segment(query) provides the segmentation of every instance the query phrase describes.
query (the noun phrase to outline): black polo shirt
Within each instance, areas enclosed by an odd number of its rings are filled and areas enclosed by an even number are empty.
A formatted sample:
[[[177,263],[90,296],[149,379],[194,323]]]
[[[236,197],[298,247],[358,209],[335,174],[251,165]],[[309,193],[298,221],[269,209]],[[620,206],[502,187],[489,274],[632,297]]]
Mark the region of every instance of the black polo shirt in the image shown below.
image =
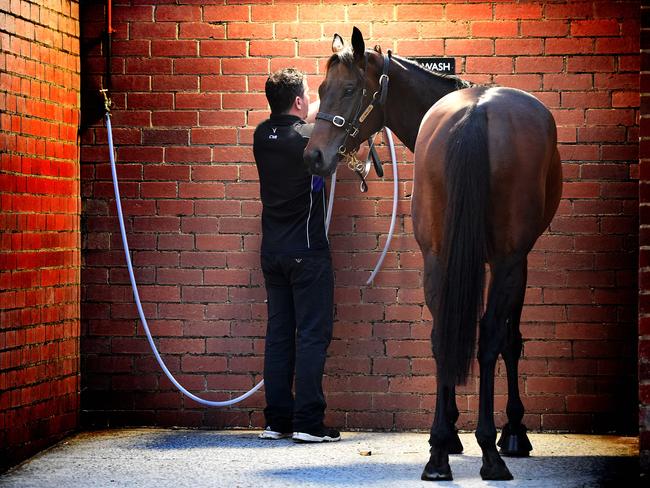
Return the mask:
[[[309,140],[297,131],[305,122],[295,115],[273,115],[257,127],[254,134],[254,155],[259,175],[262,206],[262,253],[295,254],[317,252],[327,252],[329,248],[325,227],[326,201],[325,188],[321,177],[309,174],[302,155]]]

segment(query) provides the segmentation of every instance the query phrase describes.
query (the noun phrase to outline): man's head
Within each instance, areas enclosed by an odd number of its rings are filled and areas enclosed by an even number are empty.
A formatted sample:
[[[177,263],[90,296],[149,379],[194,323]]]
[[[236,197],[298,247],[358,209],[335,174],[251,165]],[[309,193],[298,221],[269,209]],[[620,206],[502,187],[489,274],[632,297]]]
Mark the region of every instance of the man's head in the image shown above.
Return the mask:
[[[309,97],[306,76],[301,72],[294,68],[285,68],[272,73],[267,80],[265,87],[266,96],[270,106],[272,114],[276,115],[283,114],[290,114],[295,115],[303,119],[307,117],[309,106]]]

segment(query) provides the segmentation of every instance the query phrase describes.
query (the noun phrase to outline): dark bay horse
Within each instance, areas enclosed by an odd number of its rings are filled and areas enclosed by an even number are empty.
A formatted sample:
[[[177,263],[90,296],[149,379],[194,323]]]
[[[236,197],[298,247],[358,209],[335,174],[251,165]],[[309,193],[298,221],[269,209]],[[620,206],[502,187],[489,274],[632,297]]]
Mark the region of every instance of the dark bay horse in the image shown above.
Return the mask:
[[[480,403],[476,437],[483,453],[482,478],[492,480],[513,479],[497,450],[494,417],[494,371],[499,354],[505,361],[508,383],[507,421],[498,444],[503,455],[527,456],[532,448],[522,421],[524,410],[518,390],[518,363],[523,345],[519,327],[527,280],[527,255],[553,218],[559,203],[562,186],[562,174],[554,119],[548,109],[533,96],[513,88],[472,86],[458,78],[434,74],[405,59],[375,49],[366,51],[362,33],[354,28],[351,47],[343,47],[341,36],[335,36],[325,79],[319,88],[320,110],[304,158],[313,173],[324,176],[331,174],[342,159],[354,154],[360,143],[387,125],[415,155],[414,184],[411,209],[415,236],[424,258],[424,285],[426,302],[433,316],[432,347],[437,367],[437,404],[430,437],[430,459],[421,475],[424,480],[451,480],[449,455],[463,451],[455,426],[459,415],[455,397],[455,386],[466,381],[474,353],[477,325],[479,331]],[[483,302],[487,262],[491,270],[487,306]]]

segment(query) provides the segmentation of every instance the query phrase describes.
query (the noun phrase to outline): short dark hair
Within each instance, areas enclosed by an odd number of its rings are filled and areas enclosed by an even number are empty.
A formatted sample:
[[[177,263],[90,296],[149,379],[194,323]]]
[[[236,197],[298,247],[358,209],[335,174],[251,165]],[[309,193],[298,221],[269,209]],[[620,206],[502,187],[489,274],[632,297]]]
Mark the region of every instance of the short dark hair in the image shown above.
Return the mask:
[[[304,83],[305,75],[300,71],[294,68],[285,68],[272,73],[268,78],[265,85],[265,90],[267,99],[273,114],[279,114],[287,112],[291,107],[296,97],[302,97],[304,94]]]

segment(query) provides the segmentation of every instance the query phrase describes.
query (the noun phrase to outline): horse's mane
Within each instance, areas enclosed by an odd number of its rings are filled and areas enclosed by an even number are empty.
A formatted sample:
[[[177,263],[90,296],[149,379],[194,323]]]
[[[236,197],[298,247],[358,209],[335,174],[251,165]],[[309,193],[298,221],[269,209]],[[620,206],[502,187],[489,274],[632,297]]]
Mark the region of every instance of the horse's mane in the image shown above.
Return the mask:
[[[395,55],[391,57],[401,64],[406,66],[410,71],[414,71],[433,80],[445,81],[455,85],[456,89],[468,88],[476,85],[455,75],[432,72],[422,67],[416,62],[410,59]],[[354,56],[351,48],[348,46],[329,57],[327,64],[327,71],[332,66],[341,63],[348,67],[352,67],[354,63]]]

